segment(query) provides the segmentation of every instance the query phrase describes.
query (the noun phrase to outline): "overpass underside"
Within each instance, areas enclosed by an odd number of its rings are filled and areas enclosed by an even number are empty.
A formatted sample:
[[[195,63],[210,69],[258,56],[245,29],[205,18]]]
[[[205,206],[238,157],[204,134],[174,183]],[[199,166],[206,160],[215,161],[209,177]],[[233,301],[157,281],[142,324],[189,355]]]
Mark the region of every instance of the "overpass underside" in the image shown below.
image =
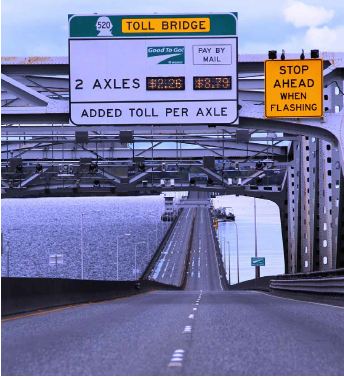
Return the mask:
[[[147,195],[170,191],[205,191],[217,195],[245,195],[274,201],[280,209],[286,273],[321,271],[344,267],[344,197],[343,162],[344,140],[343,101],[344,53],[323,53],[324,65],[324,97],[325,115],[323,119],[294,119],[268,120],[264,118],[264,55],[242,55],[239,60],[239,125],[120,126],[77,127],[69,123],[69,70],[67,58],[2,58],[2,198],[18,198],[52,196],[127,195]]]

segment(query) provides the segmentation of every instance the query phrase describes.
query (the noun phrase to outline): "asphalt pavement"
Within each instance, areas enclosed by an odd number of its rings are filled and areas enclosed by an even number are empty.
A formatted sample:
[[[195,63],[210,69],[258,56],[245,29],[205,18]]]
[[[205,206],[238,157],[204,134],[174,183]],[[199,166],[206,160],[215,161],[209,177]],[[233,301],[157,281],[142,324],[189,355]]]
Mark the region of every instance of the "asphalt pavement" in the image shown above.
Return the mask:
[[[101,303],[83,305],[30,314],[2,320],[2,375],[342,375],[344,371],[344,308],[322,304],[289,299],[252,291],[225,291],[222,286],[208,209],[193,208],[184,211],[161,259],[159,268],[154,270],[156,277],[176,282],[182,275],[181,271],[187,267],[187,279],[184,291],[157,291]],[[189,258],[185,258],[187,244],[190,248],[190,233],[192,238]],[[195,215],[193,232],[188,228],[192,222]]]
[[[212,224],[208,208],[196,208],[194,230],[192,236],[192,241],[187,276],[187,280],[185,288],[187,290],[220,291],[223,290],[216,253],[215,241],[212,230]]]
[[[256,292],[244,291],[237,292],[229,291],[158,291],[97,304],[91,304],[4,321],[2,325],[2,375],[342,375],[344,370],[344,308],[287,299]]]

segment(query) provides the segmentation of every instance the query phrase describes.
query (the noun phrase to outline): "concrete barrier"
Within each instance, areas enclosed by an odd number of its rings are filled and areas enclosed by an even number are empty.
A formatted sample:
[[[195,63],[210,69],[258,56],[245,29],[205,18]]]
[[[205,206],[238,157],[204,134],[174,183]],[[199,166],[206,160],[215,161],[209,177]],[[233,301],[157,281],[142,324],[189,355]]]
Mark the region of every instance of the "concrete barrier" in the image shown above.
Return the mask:
[[[85,280],[45,278],[3,278],[2,279],[1,299],[2,303],[2,316],[6,316],[21,313],[60,306],[90,302],[95,302],[133,295],[138,293],[145,292],[156,289],[174,289],[174,287],[159,283],[150,281],[107,281]]]
[[[230,286],[229,287],[229,283],[226,278],[226,272],[224,264],[222,258],[219,241],[216,235],[216,231],[211,223],[211,231],[214,242],[216,253],[217,264],[218,264],[221,282],[221,284],[224,290],[228,290]],[[210,210],[209,211],[209,215],[212,222],[212,218],[210,214]]]
[[[324,277],[317,278],[297,279],[286,279],[270,280],[270,288],[272,291],[277,290],[283,291],[311,293],[333,295],[344,295],[344,277],[339,276],[330,278]]]
[[[229,287],[230,290],[251,290],[266,291],[266,292],[270,291],[270,287],[269,289],[271,279],[275,279],[277,277],[275,276],[266,276],[256,279],[252,279],[236,284],[234,284]]]
[[[192,242],[193,238],[195,221],[195,215],[193,215],[191,230],[189,235],[187,251],[184,262],[184,266],[181,277],[182,275],[180,286],[181,289],[185,289],[186,284],[187,280],[187,272],[189,268],[190,259],[191,255]]]
[[[174,229],[182,213],[183,209],[181,209],[178,213],[178,214],[172,222],[172,223],[168,229],[156,250],[151,260],[146,268],[142,274],[141,279],[145,280],[149,278],[149,276],[153,270],[160,256]]]

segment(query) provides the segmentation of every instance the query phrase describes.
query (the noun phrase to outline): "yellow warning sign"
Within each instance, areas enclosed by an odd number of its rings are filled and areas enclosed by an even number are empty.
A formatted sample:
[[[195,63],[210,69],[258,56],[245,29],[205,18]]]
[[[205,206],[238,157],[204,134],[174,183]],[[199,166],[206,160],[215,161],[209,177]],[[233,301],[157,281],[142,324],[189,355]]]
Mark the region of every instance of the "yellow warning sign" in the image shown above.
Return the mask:
[[[265,117],[270,118],[281,117],[285,118],[318,117],[323,117],[323,59],[308,59],[306,60],[269,60],[265,61]]]
[[[198,33],[202,32],[206,33],[210,31],[210,18],[206,17],[196,17],[194,18],[134,18],[136,19],[126,18],[122,19],[122,33],[190,33]]]

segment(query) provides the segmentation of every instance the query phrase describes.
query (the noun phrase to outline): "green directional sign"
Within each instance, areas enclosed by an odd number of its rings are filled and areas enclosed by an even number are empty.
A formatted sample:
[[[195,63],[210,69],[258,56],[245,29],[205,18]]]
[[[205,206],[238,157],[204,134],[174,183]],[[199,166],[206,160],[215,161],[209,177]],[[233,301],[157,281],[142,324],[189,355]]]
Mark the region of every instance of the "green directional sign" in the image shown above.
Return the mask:
[[[132,15],[128,16],[120,15],[99,14],[89,15],[69,15],[69,34],[70,38],[122,37],[167,36],[237,36],[237,12],[232,13],[216,14],[199,14],[177,15]]]
[[[265,257],[251,257],[251,266],[255,266],[253,267],[260,266],[265,266]]]
[[[69,15],[69,42],[70,94],[69,99],[71,123],[81,126],[118,125],[191,124],[189,125],[210,124],[238,124],[238,102],[237,66],[238,58],[237,12],[214,14],[185,14],[119,15],[105,14]]]

